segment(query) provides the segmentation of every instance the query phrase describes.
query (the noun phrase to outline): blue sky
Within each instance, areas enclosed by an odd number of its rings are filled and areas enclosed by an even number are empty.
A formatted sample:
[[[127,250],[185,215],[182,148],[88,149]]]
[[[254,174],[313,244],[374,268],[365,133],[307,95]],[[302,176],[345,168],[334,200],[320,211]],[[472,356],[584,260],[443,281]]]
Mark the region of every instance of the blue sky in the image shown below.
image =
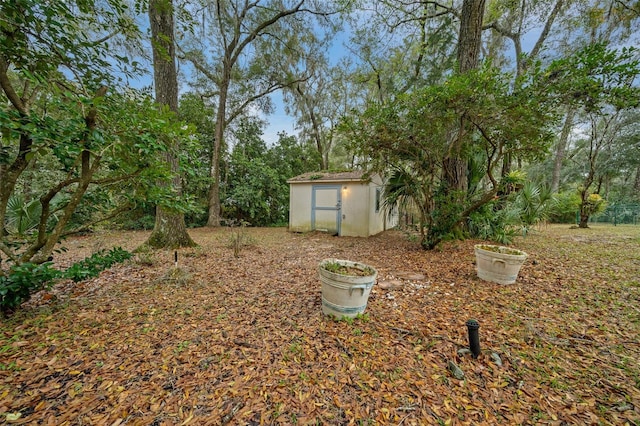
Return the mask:
[[[298,133],[294,126],[294,118],[286,114],[281,92],[279,91],[271,96],[276,109],[274,113],[266,116],[264,118],[268,123],[267,127],[264,130],[263,140],[269,144],[275,143],[278,139],[277,133],[284,132],[290,135]]]

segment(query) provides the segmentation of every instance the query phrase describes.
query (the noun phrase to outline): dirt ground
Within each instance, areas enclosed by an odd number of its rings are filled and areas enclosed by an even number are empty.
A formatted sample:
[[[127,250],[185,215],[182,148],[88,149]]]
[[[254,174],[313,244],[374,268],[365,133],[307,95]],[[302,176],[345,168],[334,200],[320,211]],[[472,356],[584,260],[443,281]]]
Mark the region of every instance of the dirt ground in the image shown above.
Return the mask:
[[[473,245],[480,241],[449,242],[436,251],[423,251],[400,231],[389,231],[371,238],[339,238],[319,233],[295,234],[280,228],[189,230],[199,247],[179,250],[177,269],[173,251],[139,252],[134,258],[82,283],[60,282],[49,292],[38,294],[23,309],[0,325],[0,420],[17,424],[78,425],[185,425],[322,424],[326,425],[519,424],[640,424],[640,226],[598,226],[585,230],[556,225],[542,227],[511,245],[530,254],[515,285],[497,285],[476,277]],[[321,289],[316,267],[325,258],[349,259],[373,266],[380,272],[363,317],[345,322],[326,317],[321,313]],[[61,269],[99,250],[120,246],[131,251],[144,242],[149,232],[104,232],[66,240],[67,251],[54,258]],[[482,354],[476,359],[458,350],[468,347],[466,320],[478,319]],[[236,257],[231,242],[240,238],[244,244]],[[465,375],[460,379],[452,374],[455,366]]]

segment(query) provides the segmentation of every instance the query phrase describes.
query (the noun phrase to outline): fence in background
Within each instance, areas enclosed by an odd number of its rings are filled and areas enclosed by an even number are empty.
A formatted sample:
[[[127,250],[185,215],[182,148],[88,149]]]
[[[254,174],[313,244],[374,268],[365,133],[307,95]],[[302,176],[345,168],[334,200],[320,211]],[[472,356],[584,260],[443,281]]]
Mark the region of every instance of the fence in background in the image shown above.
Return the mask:
[[[590,219],[590,222],[595,223],[610,223],[614,225],[621,224],[629,224],[640,225],[640,203],[621,203],[619,204],[613,203],[607,206],[604,212]]]

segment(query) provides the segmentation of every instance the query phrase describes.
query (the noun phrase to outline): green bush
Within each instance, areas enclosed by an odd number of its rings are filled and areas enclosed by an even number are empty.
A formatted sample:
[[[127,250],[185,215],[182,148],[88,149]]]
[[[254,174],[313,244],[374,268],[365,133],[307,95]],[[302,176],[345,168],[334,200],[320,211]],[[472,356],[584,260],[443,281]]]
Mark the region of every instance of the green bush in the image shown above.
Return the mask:
[[[116,247],[108,252],[102,251],[95,253],[91,256],[81,261],[74,264],[65,271],[64,277],[71,279],[75,282],[82,281],[86,279],[95,277],[99,275],[101,271],[109,268],[113,265],[124,261],[132,257],[131,253],[119,247]]]
[[[605,211],[607,206],[607,202],[597,193],[593,193],[589,195],[584,203],[582,203],[581,211],[591,216],[597,215]]]
[[[0,310],[4,316],[10,314],[24,302],[30,299],[32,294],[43,289],[51,288],[54,279],[63,278],[68,278],[76,282],[97,276],[102,271],[114,265],[132,257],[131,253],[117,246],[108,252],[102,251],[74,264],[64,272],[54,269],[50,261],[42,264],[26,263],[11,266],[5,275],[0,275]]]
[[[61,276],[61,272],[51,267],[52,263],[48,262],[42,264],[26,263],[12,266],[6,275],[0,276],[0,309],[4,316],[12,312],[24,302],[28,300],[32,294],[45,288],[50,288],[52,284],[52,280]]]
[[[501,204],[494,201],[483,206],[469,216],[467,224],[470,235],[475,238],[494,241],[500,244],[507,244],[511,243],[514,237],[520,234],[521,220],[521,209],[513,203]]]
[[[471,237],[494,241],[500,244],[510,244],[516,235],[525,235],[533,225],[548,218],[553,198],[549,190],[534,183],[527,182],[519,190],[509,195],[506,199],[489,203],[485,205],[469,216],[468,226]]]
[[[576,223],[576,215],[580,207],[580,198],[578,194],[574,192],[562,192],[555,195],[549,214],[549,221],[553,223]]]

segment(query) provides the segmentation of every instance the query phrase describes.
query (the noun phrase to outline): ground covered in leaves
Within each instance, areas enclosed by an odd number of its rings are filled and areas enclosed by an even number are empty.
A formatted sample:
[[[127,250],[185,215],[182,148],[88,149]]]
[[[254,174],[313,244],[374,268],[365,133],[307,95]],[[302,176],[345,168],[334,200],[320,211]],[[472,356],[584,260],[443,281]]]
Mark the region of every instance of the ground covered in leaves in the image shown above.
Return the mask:
[[[242,236],[227,229],[199,229],[190,231],[199,248],[180,250],[176,269],[173,251],[144,252],[90,280],[81,283],[61,282],[49,293],[40,294],[0,326],[0,423],[66,425],[376,424],[411,425],[428,424],[640,424],[640,226],[595,227],[584,230],[549,225],[512,244],[530,255],[514,285],[498,285],[478,280],[474,267],[473,241],[447,243],[439,250],[425,253],[396,230],[367,239],[339,238],[321,234],[292,234],[283,229],[247,229]],[[317,264],[324,258],[348,259],[374,266],[379,272],[364,318],[341,322],[322,316]],[[55,260],[63,268],[97,250],[119,245],[133,251],[149,234],[141,232],[95,234],[65,241],[68,251]],[[468,346],[466,320],[478,319],[482,354],[476,359],[457,351]],[[229,241],[235,236],[252,245],[233,248]],[[450,367],[454,363],[465,375],[455,379]]]

